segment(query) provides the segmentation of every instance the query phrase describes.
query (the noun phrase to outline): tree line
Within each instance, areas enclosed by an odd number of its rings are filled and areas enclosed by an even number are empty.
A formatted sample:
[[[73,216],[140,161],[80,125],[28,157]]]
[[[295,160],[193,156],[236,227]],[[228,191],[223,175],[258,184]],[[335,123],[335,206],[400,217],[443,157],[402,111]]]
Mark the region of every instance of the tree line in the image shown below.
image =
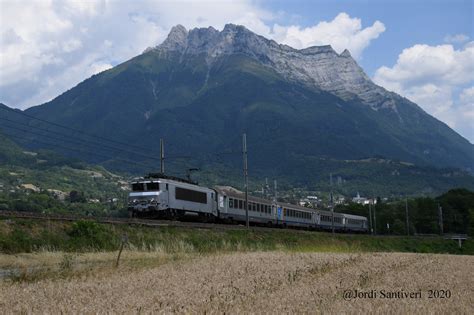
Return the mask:
[[[453,189],[435,198],[425,197],[412,198],[405,200],[400,200],[389,202],[384,202],[378,197],[376,205],[364,205],[353,203],[346,205],[337,205],[334,211],[370,217],[370,222],[374,233],[383,234],[405,235],[409,232],[410,235],[422,234],[438,234],[442,233],[465,234],[473,235],[474,231],[474,192],[464,189]],[[408,232],[407,227],[407,207],[408,208]],[[442,220],[440,220],[440,212]]]

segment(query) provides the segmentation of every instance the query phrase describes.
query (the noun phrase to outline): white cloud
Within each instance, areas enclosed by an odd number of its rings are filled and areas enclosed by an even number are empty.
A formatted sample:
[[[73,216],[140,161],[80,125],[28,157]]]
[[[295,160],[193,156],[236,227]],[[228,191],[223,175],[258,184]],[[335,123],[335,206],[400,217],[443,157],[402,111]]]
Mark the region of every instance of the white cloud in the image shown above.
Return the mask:
[[[82,43],[80,40],[76,39],[72,39],[65,41],[62,45],[62,47],[63,51],[67,53],[72,52],[82,47]]]
[[[378,20],[371,26],[363,28],[360,19],[350,17],[344,13],[339,14],[331,21],[327,21],[305,28],[296,25],[284,26],[274,23],[287,13],[263,10],[255,0],[233,1],[229,0],[219,1],[166,1],[144,0],[136,1],[102,0],[93,1],[81,0],[42,0],[14,1],[2,1],[0,13],[0,68],[0,100],[11,106],[24,108],[48,101],[74,86],[91,75],[134,57],[150,46],[155,46],[163,41],[173,25],[181,24],[188,28],[213,26],[220,30],[228,23],[241,24],[259,34],[299,48],[315,45],[325,45],[330,44],[339,52],[348,47],[354,57],[360,57],[364,49],[386,29]]]
[[[444,37],[444,41],[447,43],[460,44],[465,42],[469,40],[469,36],[468,36],[464,34],[460,34],[452,35],[449,34]]]
[[[472,41],[460,49],[456,49],[451,45],[430,46],[426,45],[415,45],[402,51],[398,58],[397,63],[392,67],[381,66],[376,72],[374,78],[375,83],[404,96],[421,106],[424,110],[447,124],[472,142],[474,142],[474,126],[473,122],[474,114],[474,88],[464,88],[474,83],[474,45]]]
[[[302,28],[299,26],[281,26],[276,24],[273,28],[273,32],[272,37],[277,41],[296,48],[303,48],[311,46],[324,45],[330,44],[337,52],[341,53],[344,49],[348,49],[356,59],[360,58],[363,50],[368,47],[371,41],[377,38],[380,34],[384,32],[385,28],[384,24],[379,21],[375,21],[372,26],[362,28],[361,20],[357,18],[351,18],[347,13],[340,13],[330,22],[323,21],[313,26]]]
[[[30,0],[26,1],[6,1],[1,3],[0,18],[0,67],[0,100],[12,106],[24,108],[48,101],[93,74],[125,61],[139,54],[148,47],[156,45],[164,40],[171,27],[179,23],[189,28],[213,25],[219,28],[230,22],[246,24],[256,32],[268,32],[263,20],[272,17],[270,13],[260,9],[249,0],[237,2],[233,1],[188,1],[182,2],[145,0],[137,1],[99,0],[95,1],[75,0],[58,1],[50,0]]]

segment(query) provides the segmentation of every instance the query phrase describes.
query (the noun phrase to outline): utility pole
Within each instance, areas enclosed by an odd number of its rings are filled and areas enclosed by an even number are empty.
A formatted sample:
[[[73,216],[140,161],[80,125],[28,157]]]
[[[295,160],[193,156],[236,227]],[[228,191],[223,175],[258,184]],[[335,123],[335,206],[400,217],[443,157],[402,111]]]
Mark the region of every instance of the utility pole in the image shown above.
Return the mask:
[[[406,215],[406,232],[408,237],[410,235],[409,228],[409,218],[408,205],[408,201],[407,196],[405,201]]]
[[[164,142],[163,138],[160,138],[160,170],[161,174],[164,174]]]
[[[277,226],[279,223],[280,217],[277,202],[277,181],[275,178],[274,183],[274,198],[272,207],[275,207],[276,214],[277,220]]]
[[[374,198],[374,206],[373,210],[374,222],[374,235],[378,234],[377,233],[376,226],[377,228],[376,221],[376,203]]]
[[[249,212],[248,192],[248,173],[247,154],[246,133],[244,133],[242,138],[243,144],[243,162],[244,170],[243,168],[245,180],[245,202],[246,222],[246,227],[249,228],[249,217],[248,210]]]
[[[274,194],[275,202],[277,202],[277,180],[274,180]]]
[[[264,195],[265,199],[268,199],[269,196],[268,195],[269,191],[268,178],[265,178],[265,182]]]
[[[332,217],[332,234],[336,233],[335,232],[334,221],[334,210],[333,197],[333,193],[331,188],[330,198],[330,202]],[[332,180],[332,177],[331,178]]]
[[[332,234],[336,233],[335,232],[334,223],[334,211],[333,196],[332,177],[332,173],[330,173],[330,201],[331,213],[332,221],[331,219],[332,230]]]
[[[444,232],[443,225],[443,217],[442,208],[438,202],[438,208],[439,224],[439,228],[440,234],[441,236]]]
[[[370,233],[373,234],[373,230],[372,221],[373,221],[372,214],[372,210],[370,202],[369,205],[369,219],[370,229]]]

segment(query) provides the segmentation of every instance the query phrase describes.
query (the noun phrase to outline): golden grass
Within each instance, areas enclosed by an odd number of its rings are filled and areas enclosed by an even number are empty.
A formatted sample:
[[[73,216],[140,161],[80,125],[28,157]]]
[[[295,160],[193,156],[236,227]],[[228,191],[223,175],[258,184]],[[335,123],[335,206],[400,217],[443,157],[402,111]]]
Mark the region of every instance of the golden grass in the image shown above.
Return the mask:
[[[107,267],[63,278],[47,278],[32,282],[0,281],[0,313],[9,313],[197,313],[365,313],[369,312],[386,313],[472,313],[474,309],[474,257],[424,254],[379,253],[369,254],[261,252],[181,256],[189,259],[178,259],[160,251],[150,252],[127,251],[123,253],[124,263],[118,269]],[[357,299],[349,302],[343,299],[343,291],[356,289],[361,291],[378,290],[403,290],[407,292],[423,290],[423,297],[414,299]],[[74,264],[86,260],[106,263],[108,267],[115,257],[113,253],[92,253],[78,256]],[[61,253],[40,253],[37,260],[47,264],[60,264],[64,259]],[[428,299],[427,294],[428,289],[449,289],[453,295],[448,299]],[[18,258],[26,264],[37,258],[22,255]],[[133,268],[133,262],[148,262],[148,267]],[[10,263],[7,258],[0,256],[0,265],[5,266]]]

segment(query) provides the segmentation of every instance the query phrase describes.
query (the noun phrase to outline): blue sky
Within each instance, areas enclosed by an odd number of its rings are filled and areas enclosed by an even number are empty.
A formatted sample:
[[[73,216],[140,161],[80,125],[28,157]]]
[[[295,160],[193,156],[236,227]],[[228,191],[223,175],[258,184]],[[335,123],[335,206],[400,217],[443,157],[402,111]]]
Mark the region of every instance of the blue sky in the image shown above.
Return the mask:
[[[0,101],[12,107],[25,108],[47,102],[94,74],[110,68],[143,52],[147,47],[157,45],[165,39],[171,27],[179,23],[188,28],[213,26],[221,30],[226,23],[242,24],[256,33],[297,48],[330,44],[340,54],[346,47],[374,82],[406,97],[474,143],[474,46],[473,1],[370,1],[366,0],[334,1],[271,1],[255,0],[223,1],[93,0],[0,0]]]
[[[381,21],[386,27],[386,31],[365,51],[363,57],[359,62],[369,76],[372,76],[379,66],[394,64],[402,49],[418,44],[438,45],[443,43],[446,35],[464,34],[473,36],[473,1],[461,1],[457,0],[447,1],[412,1],[388,1],[380,0],[376,1],[358,0],[341,1],[333,0],[320,1],[316,0],[310,1],[295,0],[297,1],[262,1],[263,6],[275,12],[282,11],[295,16],[289,18],[290,22],[307,27],[322,21],[330,21],[341,12],[347,12],[350,16],[361,18],[363,26],[371,25],[377,20]]]

